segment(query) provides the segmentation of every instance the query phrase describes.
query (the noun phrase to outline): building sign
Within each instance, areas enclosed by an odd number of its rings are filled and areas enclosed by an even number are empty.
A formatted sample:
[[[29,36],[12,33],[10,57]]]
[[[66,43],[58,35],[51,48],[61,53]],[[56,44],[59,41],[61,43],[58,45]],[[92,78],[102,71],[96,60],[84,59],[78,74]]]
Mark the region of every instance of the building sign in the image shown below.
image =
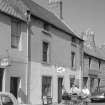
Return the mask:
[[[63,67],[58,67],[56,66],[57,73],[58,71],[60,73],[65,72],[65,68]]]
[[[8,58],[5,58],[1,59],[0,65],[4,67],[8,66],[9,64],[9,59]]]

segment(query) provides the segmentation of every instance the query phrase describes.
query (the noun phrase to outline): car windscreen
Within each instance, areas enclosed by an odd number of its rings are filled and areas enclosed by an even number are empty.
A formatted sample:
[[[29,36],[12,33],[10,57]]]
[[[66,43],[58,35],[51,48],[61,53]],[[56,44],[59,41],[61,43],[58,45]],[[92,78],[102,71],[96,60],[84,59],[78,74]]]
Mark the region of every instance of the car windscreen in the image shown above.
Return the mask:
[[[6,96],[3,95],[2,97],[1,95],[1,99],[2,105],[13,105],[13,103],[10,97]]]

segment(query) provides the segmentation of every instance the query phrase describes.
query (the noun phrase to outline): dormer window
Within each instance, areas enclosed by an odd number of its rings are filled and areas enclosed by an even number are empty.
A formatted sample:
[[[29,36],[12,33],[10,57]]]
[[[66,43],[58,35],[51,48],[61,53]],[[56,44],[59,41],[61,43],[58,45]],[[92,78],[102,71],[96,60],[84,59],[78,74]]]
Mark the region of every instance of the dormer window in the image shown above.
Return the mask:
[[[73,36],[71,40],[72,42],[71,43],[73,47],[77,47],[76,40],[75,36],[74,38]]]
[[[76,38],[74,37],[72,37],[72,42],[75,43],[76,43]]]
[[[45,29],[43,30],[49,31],[49,28],[47,23],[45,23],[43,27]]]

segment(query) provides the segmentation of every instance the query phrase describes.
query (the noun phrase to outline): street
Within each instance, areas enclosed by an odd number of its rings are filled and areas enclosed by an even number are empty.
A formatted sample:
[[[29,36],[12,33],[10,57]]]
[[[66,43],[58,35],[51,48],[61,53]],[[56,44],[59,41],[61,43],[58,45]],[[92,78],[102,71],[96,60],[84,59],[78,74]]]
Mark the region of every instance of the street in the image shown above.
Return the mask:
[[[105,105],[105,101],[104,103],[91,103],[88,105]]]

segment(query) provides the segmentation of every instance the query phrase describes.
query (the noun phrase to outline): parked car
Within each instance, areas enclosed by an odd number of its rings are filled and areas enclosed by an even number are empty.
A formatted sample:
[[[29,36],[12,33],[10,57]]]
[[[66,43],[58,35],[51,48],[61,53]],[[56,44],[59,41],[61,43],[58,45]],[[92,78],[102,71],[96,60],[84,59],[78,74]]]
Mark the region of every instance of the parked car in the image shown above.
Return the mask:
[[[105,102],[105,89],[103,88],[99,88],[98,90],[100,91],[95,92],[91,97],[91,102]]]
[[[5,92],[0,92],[0,105],[19,105],[17,100],[16,99],[11,93]]]

